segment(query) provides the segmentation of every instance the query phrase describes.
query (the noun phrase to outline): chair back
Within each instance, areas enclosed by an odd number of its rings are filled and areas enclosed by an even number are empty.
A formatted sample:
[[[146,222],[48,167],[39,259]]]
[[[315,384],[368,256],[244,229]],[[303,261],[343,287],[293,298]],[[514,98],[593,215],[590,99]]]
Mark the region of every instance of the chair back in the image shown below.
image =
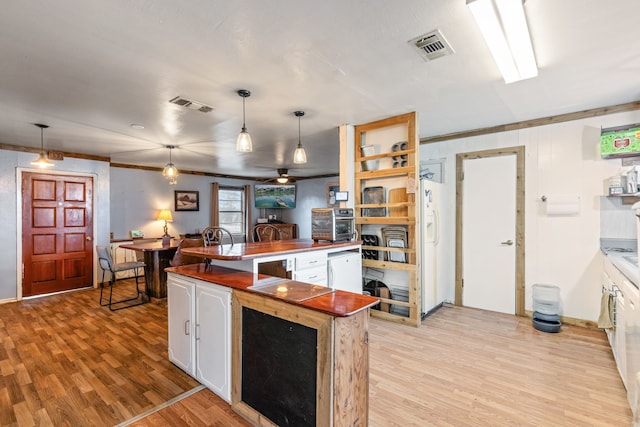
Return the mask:
[[[200,238],[189,238],[181,239],[178,245],[178,247],[174,256],[170,262],[171,266],[176,266],[199,263],[203,262],[202,258],[194,256],[184,255],[181,253],[182,248],[195,247],[200,247],[204,246],[204,240],[201,236]]]
[[[220,245],[225,243],[225,239],[233,245],[234,241],[233,237],[229,231],[222,227],[216,226],[211,226],[204,229],[202,235],[203,239],[203,243],[205,247],[211,246]]]
[[[99,264],[102,269],[108,271],[113,272],[113,263],[109,249],[105,246],[97,245],[96,250],[98,257]]]
[[[253,227],[251,235],[253,242],[264,242],[278,240],[282,240],[282,233],[280,229],[272,225],[268,224],[258,224]]]

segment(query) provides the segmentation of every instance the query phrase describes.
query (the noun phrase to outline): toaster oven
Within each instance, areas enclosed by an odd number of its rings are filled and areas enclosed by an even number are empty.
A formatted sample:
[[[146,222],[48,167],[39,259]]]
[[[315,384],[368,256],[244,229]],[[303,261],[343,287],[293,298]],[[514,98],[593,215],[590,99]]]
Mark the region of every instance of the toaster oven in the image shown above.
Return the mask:
[[[355,225],[354,210],[351,208],[313,208],[311,211],[312,221],[311,232],[313,241],[349,241],[353,239],[355,234]]]

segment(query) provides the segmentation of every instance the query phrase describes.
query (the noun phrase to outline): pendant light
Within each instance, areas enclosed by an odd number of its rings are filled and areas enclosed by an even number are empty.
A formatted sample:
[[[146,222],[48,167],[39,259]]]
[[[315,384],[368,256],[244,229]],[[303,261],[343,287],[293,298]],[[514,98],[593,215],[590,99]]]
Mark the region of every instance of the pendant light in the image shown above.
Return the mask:
[[[245,99],[251,95],[250,91],[242,89],[237,91],[238,95],[243,98],[243,124],[242,129],[237,138],[236,145],[236,150],[240,152],[252,152],[252,143],[250,134],[247,131],[245,120]]]
[[[167,163],[162,172],[163,176],[169,180],[169,185],[174,185],[178,182],[176,179],[179,173],[178,170],[172,162],[171,154],[171,150],[176,147],[172,145],[168,145],[165,147],[169,149],[169,163]]]
[[[299,138],[298,144],[296,149],[295,149],[293,158],[293,162],[297,164],[303,164],[307,163],[307,158],[305,150],[302,146],[301,142],[300,131],[300,118],[305,115],[304,111],[295,111],[294,114],[298,118]]]
[[[37,166],[41,168],[53,167],[54,165],[47,157],[44,151],[43,130],[49,127],[48,125],[40,124],[33,124],[41,129],[41,150],[38,158],[32,161],[31,165]]]

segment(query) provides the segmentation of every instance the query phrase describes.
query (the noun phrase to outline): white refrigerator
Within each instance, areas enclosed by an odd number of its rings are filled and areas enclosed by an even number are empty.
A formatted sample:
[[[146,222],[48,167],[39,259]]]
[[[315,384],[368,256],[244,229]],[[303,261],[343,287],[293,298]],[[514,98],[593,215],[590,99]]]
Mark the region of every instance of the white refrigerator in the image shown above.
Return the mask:
[[[421,238],[421,254],[422,310],[423,315],[430,312],[444,301],[446,291],[442,273],[444,269],[444,257],[440,254],[441,250],[440,240],[441,220],[437,206],[439,201],[442,184],[422,177],[420,183],[420,192]]]
[[[328,286],[333,289],[342,290],[362,294],[362,258],[360,252],[345,251],[329,254],[328,259]]]

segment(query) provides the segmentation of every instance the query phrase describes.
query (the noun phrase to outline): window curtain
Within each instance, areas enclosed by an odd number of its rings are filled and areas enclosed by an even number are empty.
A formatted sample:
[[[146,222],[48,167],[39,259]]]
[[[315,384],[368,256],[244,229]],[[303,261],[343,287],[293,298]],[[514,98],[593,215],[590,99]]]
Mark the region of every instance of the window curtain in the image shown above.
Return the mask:
[[[250,231],[252,222],[251,213],[251,206],[250,202],[251,190],[251,185],[243,185],[244,193],[245,217],[245,241],[251,241],[250,236]]]
[[[219,197],[219,185],[217,182],[213,182],[211,192],[211,211],[210,209],[211,214],[210,225],[215,226],[219,226],[219,202],[218,204]]]

